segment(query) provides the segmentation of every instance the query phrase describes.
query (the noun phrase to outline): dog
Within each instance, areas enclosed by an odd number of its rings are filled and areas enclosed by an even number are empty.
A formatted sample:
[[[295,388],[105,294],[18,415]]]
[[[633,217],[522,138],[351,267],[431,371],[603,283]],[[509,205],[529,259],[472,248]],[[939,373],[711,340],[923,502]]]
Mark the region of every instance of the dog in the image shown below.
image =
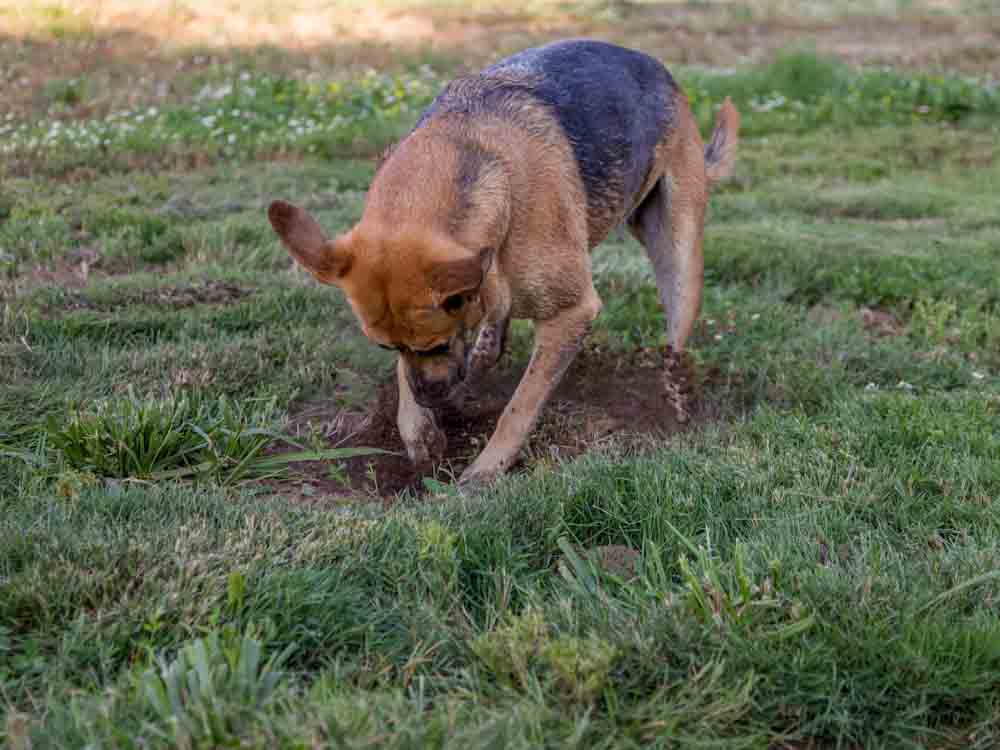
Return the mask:
[[[700,309],[703,281],[702,234],[710,186],[730,174],[735,158],[740,114],[726,97],[709,144],[704,146],[685,95],[662,63],[640,52],[593,40],[567,40],[529,49],[449,83],[376,169],[359,223],[332,241],[309,213],[282,200],[271,203],[269,221],[292,257],[320,282],[341,288],[370,341],[398,352],[398,427],[410,459],[419,466],[440,459],[447,445],[436,414],[471,395],[502,353],[509,320],[530,319],[535,327],[534,349],[526,370],[484,450],[460,477],[460,485],[488,483],[514,463],[549,397],[578,352],[603,305],[592,281],[590,251],[623,222],[646,249],[667,319],[667,342],[672,352],[682,352]]]

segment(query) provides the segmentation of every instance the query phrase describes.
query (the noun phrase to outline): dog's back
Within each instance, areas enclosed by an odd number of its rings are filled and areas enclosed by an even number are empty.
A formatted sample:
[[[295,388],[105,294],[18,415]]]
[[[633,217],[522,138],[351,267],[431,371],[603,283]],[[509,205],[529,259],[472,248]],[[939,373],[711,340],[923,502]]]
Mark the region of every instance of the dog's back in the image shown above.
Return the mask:
[[[610,227],[620,222],[650,188],[649,179],[656,160],[656,149],[676,126],[678,86],[662,64],[645,54],[598,41],[569,40],[527,50],[499,62],[477,74],[462,77],[449,84],[423,115],[417,128],[443,115],[466,115],[472,118],[499,118],[532,130],[537,130],[537,112],[540,107],[563,134],[572,149],[586,197],[592,243],[599,242]]]

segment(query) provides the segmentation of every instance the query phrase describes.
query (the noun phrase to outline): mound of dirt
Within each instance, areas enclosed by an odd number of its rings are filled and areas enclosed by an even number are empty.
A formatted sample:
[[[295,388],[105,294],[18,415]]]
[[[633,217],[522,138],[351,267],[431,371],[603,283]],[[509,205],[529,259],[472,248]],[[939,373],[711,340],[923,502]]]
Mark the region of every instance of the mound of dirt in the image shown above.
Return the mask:
[[[541,457],[570,457],[578,455],[613,435],[670,435],[702,417],[699,392],[689,366],[673,357],[647,353],[626,358],[585,350],[576,360],[548,403],[514,471]],[[320,401],[304,405],[299,414],[329,423],[329,447],[375,447],[392,453],[346,459],[340,466],[336,480],[322,463],[307,467],[305,480],[312,496],[360,494],[390,502],[404,489],[422,495],[425,476],[447,482],[458,476],[485,446],[522,375],[521,368],[500,368],[487,378],[478,398],[469,400],[460,413],[442,414],[439,418],[449,443],[444,460],[438,467],[415,467],[408,459],[396,425],[397,387],[394,378],[380,387],[374,403],[363,413],[341,411]]]

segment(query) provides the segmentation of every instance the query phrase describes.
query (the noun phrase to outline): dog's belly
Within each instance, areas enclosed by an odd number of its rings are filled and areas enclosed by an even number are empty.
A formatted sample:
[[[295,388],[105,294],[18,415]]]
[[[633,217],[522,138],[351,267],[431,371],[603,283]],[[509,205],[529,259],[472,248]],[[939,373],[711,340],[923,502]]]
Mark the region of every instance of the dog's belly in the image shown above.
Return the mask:
[[[459,113],[499,116],[515,123],[525,120],[525,109],[543,108],[572,148],[587,201],[588,231],[591,247],[602,241],[639,201],[655,164],[657,147],[675,127],[675,97],[679,94],[677,85],[662,63],[640,52],[593,40],[570,40],[526,50],[493,65],[477,75],[459,78],[447,87],[422,116],[421,123],[438,114]],[[537,131],[537,119],[530,127]]]

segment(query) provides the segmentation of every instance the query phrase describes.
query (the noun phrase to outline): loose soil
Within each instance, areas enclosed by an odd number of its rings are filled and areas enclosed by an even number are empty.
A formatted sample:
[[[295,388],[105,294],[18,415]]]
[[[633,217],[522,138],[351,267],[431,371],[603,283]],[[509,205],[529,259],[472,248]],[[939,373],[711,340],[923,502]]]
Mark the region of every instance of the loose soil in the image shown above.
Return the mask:
[[[513,470],[518,471],[537,461],[575,457],[607,440],[641,436],[665,437],[709,417],[700,397],[701,390],[688,364],[666,366],[662,355],[647,353],[627,357],[599,351],[584,351],[578,357],[549,402]],[[451,483],[485,446],[520,379],[523,367],[499,367],[485,383],[479,398],[466,404],[460,412],[440,416],[449,443],[443,462],[435,467],[415,467],[408,459],[396,425],[397,393],[395,378],[381,385],[373,404],[363,413],[341,410],[325,402],[311,402],[298,409],[298,424],[319,419],[330,426],[326,437],[330,447],[372,447],[392,452],[349,459],[338,465],[338,478],[330,478],[329,466],[321,463],[307,465],[300,479],[304,498],[363,496],[391,503],[404,490],[419,496],[425,491],[424,477]]]

